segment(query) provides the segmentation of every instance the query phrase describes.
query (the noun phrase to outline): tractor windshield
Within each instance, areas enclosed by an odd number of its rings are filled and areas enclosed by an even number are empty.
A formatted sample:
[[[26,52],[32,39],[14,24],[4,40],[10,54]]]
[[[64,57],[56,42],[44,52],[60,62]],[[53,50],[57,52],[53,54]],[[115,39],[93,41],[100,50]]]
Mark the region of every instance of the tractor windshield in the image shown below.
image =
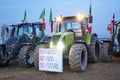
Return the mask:
[[[80,22],[77,21],[73,19],[74,20],[66,20],[61,22],[63,23],[57,23],[57,30],[55,31],[60,32],[64,32],[70,29],[77,29],[75,30],[80,29],[81,29],[81,25]]]
[[[18,35],[20,36],[24,34],[30,34],[34,31],[33,30],[32,26],[28,25],[21,25],[18,30]]]

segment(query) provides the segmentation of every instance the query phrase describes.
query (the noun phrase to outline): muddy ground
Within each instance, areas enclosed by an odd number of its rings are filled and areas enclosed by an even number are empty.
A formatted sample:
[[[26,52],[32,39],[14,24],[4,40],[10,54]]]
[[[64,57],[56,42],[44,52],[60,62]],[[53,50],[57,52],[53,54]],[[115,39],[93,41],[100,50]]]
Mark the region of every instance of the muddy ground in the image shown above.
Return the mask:
[[[114,58],[112,62],[110,63],[101,63],[103,62],[95,63],[89,63],[86,71],[82,73],[79,73],[73,72],[69,69],[69,65],[66,63],[64,66],[64,71],[63,73],[47,72],[40,71],[33,67],[34,68],[30,68],[28,69],[20,67],[16,62],[15,64],[15,62],[10,65],[7,67],[0,67],[0,80],[120,80],[120,58]]]

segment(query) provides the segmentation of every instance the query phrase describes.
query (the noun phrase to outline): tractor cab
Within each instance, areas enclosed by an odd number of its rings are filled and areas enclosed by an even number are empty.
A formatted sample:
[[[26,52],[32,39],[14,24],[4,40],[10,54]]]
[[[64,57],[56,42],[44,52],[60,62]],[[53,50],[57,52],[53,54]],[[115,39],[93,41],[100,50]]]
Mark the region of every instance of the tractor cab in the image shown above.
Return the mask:
[[[79,16],[71,16],[65,17],[61,16],[56,19],[55,33],[71,32],[73,32],[74,36],[75,36],[75,40],[82,40],[80,39],[84,40],[85,39],[84,35],[87,33],[87,29],[88,21],[86,17],[82,14],[77,15]]]
[[[27,35],[28,38],[32,41],[34,42],[32,43],[39,42],[41,40],[44,35],[44,30],[43,32],[42,26],[43,24],[39,22],[35,22],[37,23],[23,23],[18,25],[17,36],[20,36]]]

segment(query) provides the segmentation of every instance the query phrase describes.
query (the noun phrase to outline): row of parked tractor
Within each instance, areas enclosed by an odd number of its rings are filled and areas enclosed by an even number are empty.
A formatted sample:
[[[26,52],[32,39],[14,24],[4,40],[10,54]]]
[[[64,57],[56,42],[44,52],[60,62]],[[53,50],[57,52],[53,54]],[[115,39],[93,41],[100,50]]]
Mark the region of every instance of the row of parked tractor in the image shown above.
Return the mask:
[[[95,33],[91,33],[90,31],[90,27],[88,27],[89,23],[92,23],[92,16],[89,18],[81,14],[77,16],[65,16],[67,17],[61,16],[54,21],[54,32],[52,36],[47,36],[44,31],[42,22],[22,23],[14,25],[11,25],[5,29],[1,31],[1,35],[2,37],[4,32],[5,32],[9,34],[9,38],[2,44],[0,44],[0,66],[5,66],[9,65],[11,61],[18,61],[18,62],[20,65],[21,66],[29,68],[35,66],[38,68],[39,66],[39,49],[42,48],[58,49],[62,51],[63,57],[64,59],[68,59],[69,66],[72,71],[76,71],[78,72],[85,71],[87,67],[88,62],[93,62],[95,63],[99,61],[108,62],[112,61],[112,56],[120,56],[120,22],[115,21],[113,27],[114,30],[111,35],[111,38],[104,38],[100,40],[99,39],[97,34]]]

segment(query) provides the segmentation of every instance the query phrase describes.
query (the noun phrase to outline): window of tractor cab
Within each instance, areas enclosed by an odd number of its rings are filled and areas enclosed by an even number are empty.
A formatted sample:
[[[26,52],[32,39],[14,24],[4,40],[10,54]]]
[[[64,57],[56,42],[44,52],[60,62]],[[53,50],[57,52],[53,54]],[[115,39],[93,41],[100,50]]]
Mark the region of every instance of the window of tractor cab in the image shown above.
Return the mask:
[[[60,32],[64,32],[70,29],[76,29],[74,30],[81,29],[81,25],[80,22],[77,21],[73,19],[74,20],[67,20],[60,22],[62,23],[57,23],[57,30],[55,31]]]
[[[33,30],[33,27],[29,25],[21,25],[18,29],[18,35],[20,36],[24,34],[32,34]]]
[[[42,37],[43,35],[42,25],[35,25],[34,28],[35,26],[36,36],[37,37]]]
[[[63,32],[70,29],[81,29],[81,25],[80,22],[73,20],[66,20],[63,22],[62,23],[60,28],[60,32]]]

